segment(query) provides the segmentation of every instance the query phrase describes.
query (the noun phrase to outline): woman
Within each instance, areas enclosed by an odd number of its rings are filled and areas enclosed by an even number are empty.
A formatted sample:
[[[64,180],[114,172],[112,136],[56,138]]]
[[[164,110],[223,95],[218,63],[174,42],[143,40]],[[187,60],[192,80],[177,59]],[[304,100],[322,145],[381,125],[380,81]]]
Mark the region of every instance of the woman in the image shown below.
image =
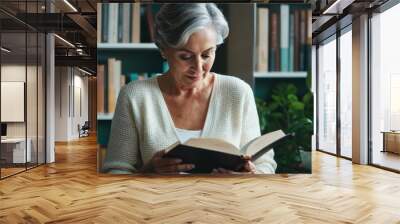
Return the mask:
[[[200,137],[221,138],[239,147],[256,137],[260,136],[260,130],[254,97],[249,85],[235,77],[216,74],[210,71],[214,62],[217,45],[222,44],[229,32],[228,24],[220,10],[213,4],[198,3],[196,4],[166,4],[162,6],[155,19],[155,42],[160,50],[162,57],[168,61],[169,69],[166,73],[151,79],[132,82],[121,89],[112,123],[109,145],[104,163],[103,171],[110,173],[134,173],[139,172],[178,173],[188,171],[193,168],[194,164],[184,164],[179,159],[163,158],[165,148],[179,140],[183,142],[192,137]],[[241,173],[274,173],[276,164],[273,158],[275,152],[271,150],[253,163],[248,159]],[[216,173],[237,173],[232,171],[223,169],[215,169]]]

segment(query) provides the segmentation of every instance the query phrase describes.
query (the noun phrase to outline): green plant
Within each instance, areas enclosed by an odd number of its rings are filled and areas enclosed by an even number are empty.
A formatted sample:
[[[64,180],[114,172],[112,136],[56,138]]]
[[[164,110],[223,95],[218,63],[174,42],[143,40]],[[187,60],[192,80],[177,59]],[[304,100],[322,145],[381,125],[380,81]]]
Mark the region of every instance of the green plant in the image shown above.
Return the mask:
[[[260,122],[260,126],[262,134],[276,130],[281,129],[286,133],[293,133],[295,134],[293,138],[279,146],[280,150],[275,150],[275,158],[278,162],[279,166],[277,172],[308,172],[301,167],[300,150],[311,151],[311,136],[313,132],[313,125],[312,121],[313,113],[313,97],[311,92],[309,91],[301,97],[298,96],[298,92],[295,85],[286,83],[281,83],[272,90],[272,95],[270,101],[265,101],[256,97],[256,103]]]

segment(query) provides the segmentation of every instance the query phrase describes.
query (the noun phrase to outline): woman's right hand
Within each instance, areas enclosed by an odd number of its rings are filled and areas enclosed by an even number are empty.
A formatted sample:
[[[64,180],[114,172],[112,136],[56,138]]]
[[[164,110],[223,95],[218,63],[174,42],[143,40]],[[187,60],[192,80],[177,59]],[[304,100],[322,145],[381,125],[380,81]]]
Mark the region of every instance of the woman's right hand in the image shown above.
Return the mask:
[[[161,174],[170,174],[189,171],[195,167],[194,164],[183,164],[181,159],[177,158],[167,158],[163,157],[165,154],[165,150],[161,150],[154,154],[154,155],[147,165],[148,169],[146,170],[151,170],[151,172],[153,172]]]

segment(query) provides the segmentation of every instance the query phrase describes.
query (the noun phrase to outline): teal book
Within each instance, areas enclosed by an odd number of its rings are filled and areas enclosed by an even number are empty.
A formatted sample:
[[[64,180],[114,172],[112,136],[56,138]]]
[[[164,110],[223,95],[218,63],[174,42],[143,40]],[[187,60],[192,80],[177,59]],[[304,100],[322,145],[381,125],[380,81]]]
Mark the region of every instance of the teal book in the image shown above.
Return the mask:
[[[101,4],[101,8],[102,12],[101,11],[102,16],[101,21],[102,19],[101,25],[102,23],[101,31],[102,29],[101,38],[101,42],[108,42],[108,37],[109,21],[108,16],[109,18],[109,4]]]
[[[281,55],[280,53],[281,58],[280,63],[281,61],[281,71],[289,71],[289,17],[289,5],[283,3],[280,7],[280,49]]]
[[[270,21],[269,44],[270,48],[269,49],[269,57],[268,55],[269,61],[269,71],[279,71],[280,69],[280,59],[279,38],[279,26],[278,28],[279,20],[278,13],[273,11],[270,15]]]
[[[123,12],[124,8],[123,7],[123,3],[117,3],[118,5],[118,10],[117,31],[117,42],[119,43],[123,42],[124,23]]]
[[[289,31],[290,29],[289,38],[289,57],[288,61],[289,61],[288,65],[288,69],[290,72],[294,71],[294,47],[295,37],[295,33],[294,24],[295,26],[294,19],[294,15],[292,12],[290,15],[290,26]]]

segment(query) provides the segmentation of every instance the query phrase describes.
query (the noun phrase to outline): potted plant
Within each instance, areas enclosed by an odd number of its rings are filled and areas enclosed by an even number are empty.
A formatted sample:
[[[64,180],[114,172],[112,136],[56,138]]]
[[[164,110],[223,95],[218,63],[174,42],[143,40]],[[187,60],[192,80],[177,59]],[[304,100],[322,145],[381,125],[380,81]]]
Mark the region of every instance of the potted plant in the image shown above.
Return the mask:
[[[313,110],[313,98],[311,92],[309,91],[301,97],[298,96],[298,92],[295,85],[288,83],[282,83],[273,88],[271,98],[268,102],[258,98],[256,98],[256,102],[260,123],[261,133],[265,133],[276,130],[281,129],[286,133],[294,133],[294,137],[289,141],[286,142],[279,146],[279,150],[275,150],[275,158],[278,163],[277,173],[282,173],[311,172],[311,136],[313,132],[312,116]]]

